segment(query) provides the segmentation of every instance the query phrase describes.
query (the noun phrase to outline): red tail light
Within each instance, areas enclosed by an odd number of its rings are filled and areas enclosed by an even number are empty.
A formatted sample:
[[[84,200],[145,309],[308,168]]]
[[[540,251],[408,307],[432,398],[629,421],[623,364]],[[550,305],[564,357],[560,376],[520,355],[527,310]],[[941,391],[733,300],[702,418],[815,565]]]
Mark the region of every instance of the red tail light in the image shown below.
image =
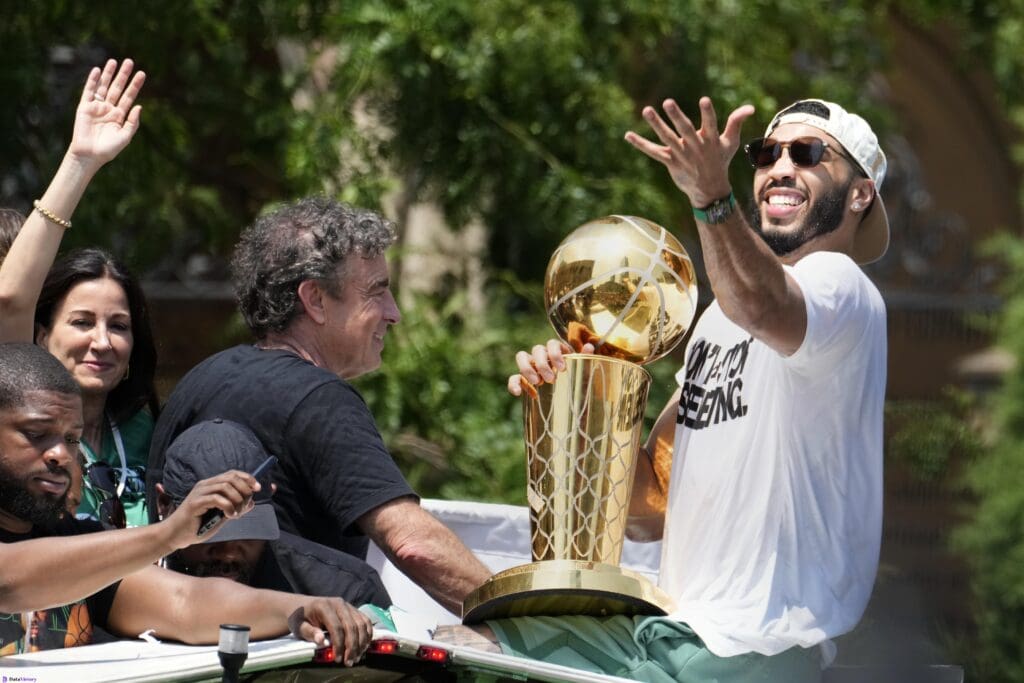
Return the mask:
[[[398,642],[390,639],[378,639],[372,641],[368,649],[368,653],[381,654],[395,654],[398,650]]]
[[[441,648],[423,645],[419,648],[416,654],[417,657],[426,661],[445,664],[449,661],[450,655],[448,651]]]

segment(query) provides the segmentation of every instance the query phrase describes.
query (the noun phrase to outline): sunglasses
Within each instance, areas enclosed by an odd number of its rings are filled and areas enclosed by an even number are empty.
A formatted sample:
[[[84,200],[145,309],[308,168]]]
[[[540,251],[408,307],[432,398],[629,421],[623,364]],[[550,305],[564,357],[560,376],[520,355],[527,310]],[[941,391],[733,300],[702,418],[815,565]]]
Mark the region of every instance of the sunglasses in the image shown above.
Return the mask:
[[[826,149],[830,148],[828,143],[816,137],[801,137],[785,142],[781,142],[766,138],[758,138],[746,144],[744,148],[748,159],[754,168],[761,169],[773,166],[781,156],[784,149],[788,149],[791,161],[795,166],[803,168],[810,168],[820,164]]]
[[[119,529],[126,528],[127,523],[124,505],[117,493],[118,484],[117,479],[117,471],[107,463],[100,461],[89,464],[84,473],[85,480],[93,491],[102,499],[98,508],[99,521],[105,529]]]

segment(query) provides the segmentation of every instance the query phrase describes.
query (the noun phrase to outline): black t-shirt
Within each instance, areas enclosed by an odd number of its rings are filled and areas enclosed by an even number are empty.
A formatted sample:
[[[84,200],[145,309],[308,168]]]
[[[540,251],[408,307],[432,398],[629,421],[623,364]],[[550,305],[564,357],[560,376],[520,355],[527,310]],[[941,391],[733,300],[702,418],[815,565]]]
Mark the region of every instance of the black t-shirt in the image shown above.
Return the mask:
[[[281,529],[364,559],[369,541],[354,524],[360,516],[396,498],[415,495],[386,449],[369,410],[359,393],[347,382],[289,352],[242,345],[220,352],[197,365],[180,381],[162,411],[152,439],[147,479],[151,516],[156,511],[153,486],[161,479],[166,449],[178,434],[196,423],[220,417],[245,425],[254,432],[268,452],[280,459],[272,478],[277,487],[273,500]]]
[[[350,555],[283,531],[278,541],[269,542],[269,552],[265,552],[261,563],[250,585],[256,587],[312,595],[339,597],[354,605],[372,604],[381,607],[391,607],[392,601],[376,570],[364,561]]]
[[[0,657],[17,653],[77,646],[110,639],[106,632],[108,617],[120,580],[92,595],[71,604],[23,614],[0,613]],[[15,543],[36,538],[77,535],[103,530],[99,523],[66,518],[61,520],[53,531],[47,532],[35,529],[26,534],[16,534],[0,528],[0,543]],[[30,635],[27,643],[24,637],[27,629]]]

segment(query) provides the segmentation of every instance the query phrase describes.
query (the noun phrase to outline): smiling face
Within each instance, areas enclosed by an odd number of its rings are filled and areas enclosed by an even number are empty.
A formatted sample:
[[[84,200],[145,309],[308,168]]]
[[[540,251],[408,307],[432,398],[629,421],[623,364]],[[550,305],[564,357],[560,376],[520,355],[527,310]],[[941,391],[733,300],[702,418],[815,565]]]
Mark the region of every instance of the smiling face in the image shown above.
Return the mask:
[[[82,405],[80,396],[52,391],[27,391],[20,406],[0,410],[0,526],[11,531],[25,532],[33,525],[52,526],[64,512],[82,429]]]
[[[354,254],[347,258],[337,297],[325,291],[322,301],[323,309],[323,323],[319,330],[320,346],[330,370],[342,378],[351,379],[380,367],[385,335],[389,326],[400,322],[400,313],[391,291],[387,262],[383,255],[366,259]]]
[[[812,239],[835,232],[843,225],[853,184],[859,176],[850,161],[843,156],[839,142],[820,130],[807,124],[782,124],[771,133],[770,140],[784,143],[802,137],[816,137],[829,144],[820,162],[812,167],[799,167],[793,163],[789,149],[784,149],[779,159],[771,166],[756,170],[754,180],[754,198],[753,225],[777,255],[784,255],[794,252]]]
[[[110,277],[81,281],[71,288],[55,310],[50,328],[37,332],[36,342],[45,348],[64,365],[87,394],[105,395],[120,383],[128,368],[133,345],[131,318],[127,296],[122,286]]]

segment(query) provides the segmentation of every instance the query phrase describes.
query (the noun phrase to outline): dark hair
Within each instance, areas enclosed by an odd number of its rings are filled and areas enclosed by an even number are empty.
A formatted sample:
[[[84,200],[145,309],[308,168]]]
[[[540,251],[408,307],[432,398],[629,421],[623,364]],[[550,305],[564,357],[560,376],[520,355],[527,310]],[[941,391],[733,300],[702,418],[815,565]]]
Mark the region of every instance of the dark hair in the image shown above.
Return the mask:
[[[157,417],[159,406],[154,385],[157,355],[144,294],[138,281],[121,262],[105,251],[95,248],[85,248],[72,251],[55,262],[48,274],[39,297],[35,314],[36,325],[48,330],[52,328],[54,314],[70,290],[79,283],[109,277],[121,286],[127,297],[133,337],[133,345],[129,360],[129,375],[110,392],[106,400],[106,410],[117,423],[130,417],[147,404],[153,416]]]
[[[253,334],[260,340],[270,331],[282,332],[303,309],[297,293],[300,282],[319,279],[330,293],[337,294],[337,286],[342,280],[345,258],[354,253],[366,258],[377,257],[395,241],[394,225],[377,213],[319,196],[301,199],[258,218],[253,225],[244,231],[234,253],[231,266],[236,296],[240,310]]]
[[[5,258],[14,240],[26,219],[27,218],[14,209],[6,208],[0,208],[0,263]]]
[[[36,391],[45,391],[80,395],[81,389],[69,372],[57,359],[45,350],[33,344],[21,342],[0,344],[0,410],[22,405],[25,392]]]
[[[831,112],[827,106],[820,102],[812,100],[800,100],[781,110],[776,114],[774,118],[779,118],[786,114],[806,113],[825,120],[830,120],[830,116]]]

